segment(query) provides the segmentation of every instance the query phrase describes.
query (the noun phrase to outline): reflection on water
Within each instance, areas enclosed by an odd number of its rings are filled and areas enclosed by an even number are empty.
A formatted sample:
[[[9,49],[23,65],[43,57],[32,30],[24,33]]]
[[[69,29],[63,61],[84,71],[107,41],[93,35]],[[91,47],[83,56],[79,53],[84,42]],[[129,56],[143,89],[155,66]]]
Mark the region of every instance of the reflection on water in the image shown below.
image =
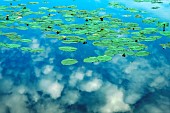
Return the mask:
[[[168,11],[170,7],[170,2],[163,0],[110,0],[82,0],[81,2],[77,0],[56,1],[52,0],[48,1],[32,1],[4,0],[0,6],[0,68],[0,113],[91,113],[170,113],[170,88],[169,84],[170,76],[170,61],[169,57],[170,49],[170,30],[169,23],[170,21]]]

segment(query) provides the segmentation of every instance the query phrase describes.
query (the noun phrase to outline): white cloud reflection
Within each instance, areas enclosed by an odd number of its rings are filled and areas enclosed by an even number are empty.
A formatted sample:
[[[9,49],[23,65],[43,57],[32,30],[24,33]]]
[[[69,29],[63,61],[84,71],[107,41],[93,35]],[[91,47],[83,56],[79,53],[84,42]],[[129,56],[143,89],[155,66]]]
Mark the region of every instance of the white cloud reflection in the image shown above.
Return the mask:
[[[30,60],[33,60],[33,65],[27,67],[24,71],[20,68],[7,68],[7,67],[11,65],[17,64],[17,66],[24,67],[23,63],[20,64],[16,62],[8,62],[8,65],[6,68],[2,62],[6,61],[1,59],[0,64],[3,64],[0,68],[0,113],[23,113],[65,113],[69,111],[73,113],[82,113],[86,112],[93,113],[114,113],[118,112],[137,113],[167,113],[170,105],[170,98],[168,94],[167,95],[164,93],[168,93],[170,85],[170,70],[170,65],[165,57],[157,51],[148,59],[147,57],[132,57],[130,58],[119,55],[114,56],[112,61],[105,63],[96,63],[93,67],[89,66],[86,67],[82,66],[78,67],[74,66],[70,67],[64,67],[64,73],[59,69],[63,69],[57,65],[55,61],[56,57],[49,53],[56,51],[48,46],[44,52],[37,55],[32,55]],[[122,0],[118,2],[120,2],[131,7],[144,9],[151,13],[164,19],[169,19],[169,13],[165,11],[169,8],[164,4],[156,4],[162,8],[156,10],[150,10],[150,3],[143,3],[143,5],[139,5],[139,3],[135,3],[129,0]],[[34,39],[31,47],[36,48],[41,46],[38,40]],[[106,14],[103,11],[102,14]],[[9,58],[13,60],[13,57]],[[158,92],[162,92],[159,95]],[[148,100],[148,94],[150,98]]]

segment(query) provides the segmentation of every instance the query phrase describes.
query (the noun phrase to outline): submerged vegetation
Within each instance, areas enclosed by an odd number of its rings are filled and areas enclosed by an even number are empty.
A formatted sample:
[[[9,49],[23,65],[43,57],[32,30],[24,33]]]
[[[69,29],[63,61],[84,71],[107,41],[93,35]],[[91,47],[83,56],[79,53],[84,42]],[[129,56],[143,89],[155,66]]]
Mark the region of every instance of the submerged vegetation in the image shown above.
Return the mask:
[[[51,38],[56,39],[67,45],[72,44],[85,44],[87,45],[91,43],[94,46],[100,47],[105,49],[104,54],[97,56],[90,56],[82,60],[87,63],[99,62],[103,62],[110,61],[114,55],[119,54],[124,57],[129,56],[148,56],[150,53],[147,51],[148,47],[144,42],[153,41],[157,40],[163,37],[170,37],[170,31],[167,31],[167,27],[169,27],[169,22],[162,22],[158,18],[150,17],[145,17],[146,12],[145,11],[127,7],[117,2],[111,2],[107,5],[112,8],[118,8],[126,11],[130,13],[126,15],[121,15],[125,18],[128,18],[134,15],[135,19],[140,19],[143,24],[151,25],[154,27],[143,28],[140,24],[132,22],[125,22],[121,19],[116,17],[111,14],[107,14],[100,15],[100,13],[106,9],[101,8],[94,10],[90,11],[86,10],[78,9],[76,5],[63,6],[41,7],[40,6],[38,11],[33,11],[27,7],[31,5],[36,6],[40,2],[28,2],[27,4],[23,4],[17,3],[19,0],[3,0],[10,3],[7,5],[1,5],[0,8],[0,36],[9,39],[13,44],[0,41],[0,47],[7,48],[16,48],[22,51],[36,53],[42,52],[45,50],[42,48],[36,48],[26,47],[21,43],[32,43],[31,39],[26,38],[13,31],[20,30],[18,31],[36,30],[38,29],[46,33],[45,38]],[[62,46],[57,49],[66,52],[76,52],[76,50],[82,48],[78,48],[71,46]],[[78,62],[76,59],[67,58],[69,59],[62,60],[60,64],[67,65],[72,65]],[[141,2],[162,3],[160,0],[133,0],[136,2]],[[160,44],[163,48],[170,48],[170,43]],[[77,19],[81,20],[81,23],[76,23]],[[160,7],[150,7],[155,10]],[[13,5],[14,2],[16,2],[17,5]],[[49,2],[43,2],[45,4]]]

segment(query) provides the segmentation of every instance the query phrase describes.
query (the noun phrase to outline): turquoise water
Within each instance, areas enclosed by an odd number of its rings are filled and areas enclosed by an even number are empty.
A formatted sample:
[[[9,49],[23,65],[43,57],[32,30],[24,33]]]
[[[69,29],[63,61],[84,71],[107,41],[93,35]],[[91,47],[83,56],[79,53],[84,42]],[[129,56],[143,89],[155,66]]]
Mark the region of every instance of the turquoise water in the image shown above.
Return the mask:
[[[169,24],[164,28],[163,26],[159,27],[157,26],[159,22],[164,22],[169,23],[170,19],[168,10],[170,9],[170,1],[164,1],[161,3],[141,2],[135,2],[132,0],[62,0],[49,0],[48,2],[35,0],[39,4],[29,4],[30,1],[1,1],[0,4],[0,76],[0,113],[170,113],[170,45],[163,46],[160,44],[166,44],[170,43],[170,35],[160,34],[170,31]],[[63,6],[64,8],[54,8],[55,11],[51,12],[47,10],[42,10],[43,14],[26,14],[26,12],[22,11],[25,6],[29,11],[36,12],[40,11],[39,7],[47,7],[52,10],[54,6]],[[134,35],[133,32],[141,31],[146,28],[157,28],[156,32],[146,34]],[[127,29],[126,23],[138,23],[139,30],[133,30],[134,27],[128,29],[128,33],[121,29]],[[68,36],[76,36],[83,39],[74,43],[68,44],[62,42],[70,40]],[[69,46],[77,48],[75,52],[62,51],[58,47]],[[62,60],[69,58],[77,60],[77,63],[70,65],[63,64]],[[105,45],[95,46],[93,42],[106,40],[112,42]],[[144,23],[143,19],[156,18],[156,21],[152,23]],[[85,62],[84,58],[97,57],[97,61]],[[143,47],[142,50],[133,50],[132,47],[137,44]],[[115,53],[111,55],[105,53],[111,46]],[[146,41],[151,36],[162,36],[152,41]],[[87,36],[96,36],[95,39],[100,37],[100,40],[89,40]],[[66,20],[66,15],[71,13],[72,13],[71,21]],[[18,6],[18,4],[26,4],[16,9],[9,9],[13,6]],[[54,23],[55,19],[62,21],[62,24]],[[144,51],[145,55],[136,55],[140,51]],[[23,26],[27,28],[26,30],[19,29],[18,26]],[[132,8],[137,12],[131,12],[126,8]],[[42,18],[45,23],[41,23],[36,20]],[[32,26],[33,22],[40,23],[36,26]],[[80,28],[69,27],[76,24]],[[16,44],[20,47],[14,47],[9,44]],[[72,5],[77,8],[65,8]],[[48,34],[54,34],[52,38],[48,37]],[[30,39],[27,43],[21,39]],[[108,56],[109,60],[105,60],[103,57]],[[117,23],[113,18],[120,19]],[[136,18],[135,15],[142,16],[141,18]],[[121,47],[125,48],[122,50],[116,50]],[[4,33],[13,33],[11,36]],[[145,39],[141,39],[140,36],[145,36]],[[27,51],[22,48],[27,46]],[[132,50],[133,54],[127,53]],[[158,9],[151,9],[154,7],[158,7]],[[69,10],[69,13],[62,13]],[[113,24],[118,27],[111,27]],[[9,14],[9,20],[6,18]],[[40,50],[35,52],[36,48]],[[87,12],[85,14],[79,12]],[[59,34],[55,31],[53,29],[57,30]],[[152,31],[147,29],[147,32]],[[123,42],[123,37],[126,40]],[[26,27],[25,21],[28,25]],[[2,8],[3,5],[6,9]],[[57,11],[61,11],[59,14]],[[103,59],[99,59],[101,56]],[[16,38],[18,35],[19,39]]]

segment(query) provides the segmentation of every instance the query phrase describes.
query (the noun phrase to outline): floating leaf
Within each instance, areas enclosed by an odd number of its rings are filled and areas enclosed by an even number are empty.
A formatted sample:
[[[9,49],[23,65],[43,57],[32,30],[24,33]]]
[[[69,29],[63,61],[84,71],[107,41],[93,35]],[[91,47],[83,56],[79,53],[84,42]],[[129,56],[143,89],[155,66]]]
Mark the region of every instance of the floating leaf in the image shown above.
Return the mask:
[[[98,62],[98,61],[97,57],[87,57],[89,58],[85,58],[83,61],[87,63],[89,63]]]
[[[98,56],[97,59],[99,62],[104,62],[112,60],[112,57],[110,56],[105,55],[101,56]]]
[[[146,51],[138,51],[140,52],[136,52],[135,55],[136,56],[148,56],[150,53]]]
[[[64,65],[72,65],[77,63],[78,61],[75,59],[67,58],[69,59],[65,59],[61,61],[61,64]]]
[[[77,48],[69,46],[61,46],[63,47],[59,47],[59,51],[60,50],[68,52],[73,52],[77,50]]]

